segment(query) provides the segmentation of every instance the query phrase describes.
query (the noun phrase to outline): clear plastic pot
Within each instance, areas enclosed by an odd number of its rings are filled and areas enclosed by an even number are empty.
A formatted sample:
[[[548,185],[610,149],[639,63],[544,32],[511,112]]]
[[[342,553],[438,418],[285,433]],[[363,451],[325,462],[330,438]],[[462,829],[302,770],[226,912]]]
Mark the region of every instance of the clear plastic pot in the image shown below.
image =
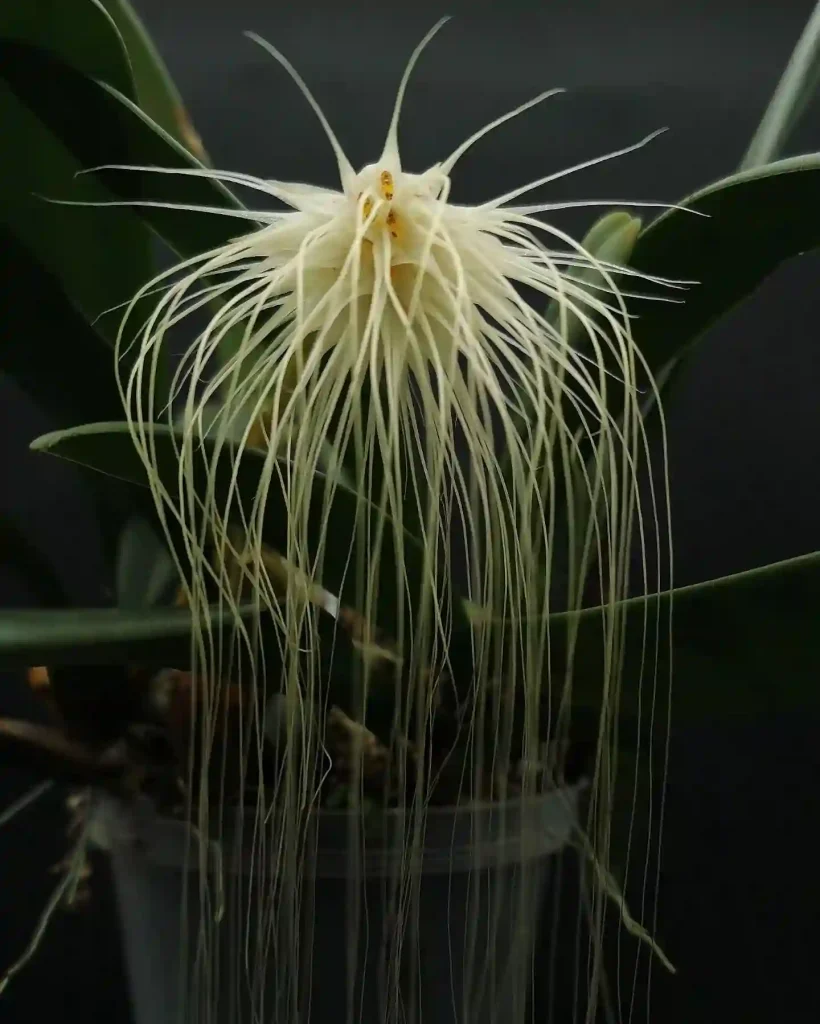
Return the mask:
[[[366,829],[350,812],[322,811],[303,862],[306,882],[301,915],[307,926],[300,945],[301,974],[297,984],[277,969],[276,940],[272,938],[265,977],[252,996],[239,945],[248,934],[259,935],[258,924],[247,914],[247,892],[226,901],[221,924],[211,927],[220,968],[198,977],[190,970],[201,914],[196,873],[190,869],[192,832],[180,822],[156,818],[144,809],[103,800],[97,813],[98,835],[111,854],[136,1024],[183,1024],[192,1019],[217,1024],[290,1024],[294,1019],[307,1024],[382,1024],[386,1021],[415,1024],[516,1024],[525,1020],[531,985],[536,931],[554,856],[566,845],[576,817],[578,789],[565,789],[505,804],[428,809],[422,851],[410,868],[418,911],[403,943],[398,946],[393,879],[408,877],[405,815],[392,811],[369,818]],[[233,869],[224,854],[220,871],[233,873],[224,882],[225,893],[238,892],[239,871],[250,874],[242,857]],[[361,857],[358,886],[347,877],[352,838]],[[184,909],[187,913],[187,955],[181,940]],[[385,964],[402,965],[388,977]]]

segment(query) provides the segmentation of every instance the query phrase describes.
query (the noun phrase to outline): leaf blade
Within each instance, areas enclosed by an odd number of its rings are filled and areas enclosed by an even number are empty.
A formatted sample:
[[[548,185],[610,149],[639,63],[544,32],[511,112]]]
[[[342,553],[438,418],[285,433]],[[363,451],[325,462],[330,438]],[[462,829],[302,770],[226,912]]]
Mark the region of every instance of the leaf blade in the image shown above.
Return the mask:
[[[5,143],[15,158],[0,161],[0,219],[35,253],[44,266],[59,278],[63,288],[88,319],[93,321],[105,311],[129,299],[154,273],[149,234],[131,210],[106,211],[93,206],[76,207],[48,201],[57,199],[93,203],[109,200],[111,195],[93,179],[76,176],[82,165],[14,86],[16,77],[26,81],[30,92],[49,84],[39,81],[37,73],[43,62],[60,65],[55,54],[29,41],[4,36],[0,30],[0,119],[3,123]],[[107,54],[119,47],[118,37],[104,14],[92,4],[86,4],[75,33],[67,32],[62,36],[85,39],[84,30],[97,40],[99,26],[89,14],[102,19],[110,37],[99,45]],[[62,116],[66,133],[96,129],[86,123],[81,105],[64,108]],[[120,85],[127,72],[125,53],[119,53],[119,75],[105,65],[108,78]],[[112,341],[116,320],[107,316],[101,323],[102,334]],[[80,80],[83,74],[65,64],[66,71]],[[68,48],[63,38],[60,53]],[[98,60],[91,66],[100,71]]]
[[[127,0],[100,0],[118,28],[129,57],[139,105],[155,123],[187,148],[200,160],[207,163],[207,155],[198,136],[192,126],[179,92],[167,67],[158,50],[134,8]]]
[[[336,477],[328,515],[330,531],[325,530],[325,490],[330,481],[326,474],[316,473],[311,483],[312,496],[306,525],[311,561],[321,553],[321,568],[316,581],[344,605],[358,606],[349,566],[363,516],[367,517],[370,530],[378,529],[382,514],[373,505],[348,486],[341,477]],[[144,487],[147,483],[144,468],[132,441],[127,423],[98,423],[43,435],[31,444],[33,450],[55,454],[95,470]],[[389,636],[408,635],[408,616],[412,619],[414,605],[426,591],[422,556],[402,558],[395,545],[392,529],[386,528],[375,583],[380,596],[377,605],[377,623]],[[232,495],[230,506],[235,516],[248,515],[257,496],[265,467],[265,453],[247,448],[238,460],[237,485],[233,484],[232,458],[225,454],[213,474],[212,485],[223,513],[229,507],[228,494]],[[276,474],[265,474],[270,483],[264,515],[263,540],[279,553],[288,552],[290,508]],[[176,448],[180,434],[165,426],[153,425],[159,476],[172,494],[178,493],[179,463]],[[205,437],[200,444],[205,457],[192,468],[193,476],[208,472],[215,445]],[[401,597],[397,572],[399,564],[405,569],[404,601]],[[412,550],[419,547],[417,541],[405,533],[402,541]],[[456,618],[462,614],[460,603],[454,601]],[[227,453],[233,449],[227,443],[221,450]]]
[[[820,590],[820,552],[814,552],[744,572],[682,588],[656,596],[632,599],[622,605],[626,618],[625,669],[620,711],[631,717],[651,698],[637,668],[644,649],[644,623],[649,624],[649,640],[659,639],[662,659],[657,677],[662,683],[672,671],[672,720],[729,714],[784,711],[820,707],[820,645],[817,641],[818,597]],[[575,703],[587,707],[600,707],[600,647],[601,609],[588,609],[577,615],[578,641],[577,675],[574,690]],[[668,629],[670,600],[672,616],[672,652],[663,652],[664,636],[653,631],[653,623],[660,623],[660,631]],[[657,692],[663,714],[669,694]],[[562,616],[556,616],[555,625],[562,625]]]
[[[154,609],[126,610],[114,608],[5,611],[0,612],[0,669],[27,667],[33,664],[94,665],[137,663],[162,664],[167,657],[171,665],[180,657],[187,661],[194,624],[190,611],[186,609]],[[212,624],[217,625],[228,616],[217,611],[209,617]]]
[[[791,56],[772,98],[741,162],[741,171],[769,163],[780,155],[789,135],[799,120],[820,82],[820,2],[815,8]]]
[[[111,351],[105,340],[70,301],[56,276],[44,268],[33,252],[0,222],[0,245],[8,258],[7,268],[0,276],[0,304],[4,312],[4,334],[0,342],[0,368],[14,378],[25,392],[46,411],[55,426],[71,426],[86,417],[113,418],[121,413],[121,404],[117,390]],[[72,387],[66,387],[66,380],[73,380]]]
[[[671,279],[701,282],[689,289],[682,304],[632,302],[632,309],[638,317],[633,324],[633,336],[654,374],[681,359],[704,333],[734,306],[751,293],[784,261],[820,246],[820,154],[809,154],[746,171],[718,181],[687,198],[680,204],[708,216],[700,216],[677,209],[667,211],[641,232],[632,253],[631,266],[639,271]]]

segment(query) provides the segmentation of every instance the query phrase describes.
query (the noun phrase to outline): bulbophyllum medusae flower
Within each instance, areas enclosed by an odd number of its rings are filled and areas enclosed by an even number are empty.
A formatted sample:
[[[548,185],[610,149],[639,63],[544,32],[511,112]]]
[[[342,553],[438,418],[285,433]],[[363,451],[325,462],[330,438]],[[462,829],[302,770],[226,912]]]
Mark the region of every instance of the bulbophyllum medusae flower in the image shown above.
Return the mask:
[[[324,584],[323,563],[336,538],[332,505],[343,467],[366,498],[349,565],[364,622],[378,622],[385,566],[395,573],[395,593],[413,614],[398,616],[400,636],[391,638],[405,661],[402,683],[420,700],[397,702],[407,715],[433,715],[438,675],[429,666],[445,665],[453,618],[451,575],[461,552],[467,598],[507,623],[500,662],[492,663],[477,624],[475,693],[496,702],[497,744],[473,760],[477,772],[497,769],[516,695],[524,694],[526,761],[541,743],[537,723],[547,686],[556,544],[569,551],[568,604],[578,606],[588,566],[597,565],[606,641],[601,737],[610,731],[618,691],[618,601],[627,594],[631,542],[638,535],[646,578],[648,520],[662,539],[665,529],[653,496],[648,510],[638,482],[647,447],[641,405],[659,397],[632,334],[629,284],[674,285],[601,259],[545,218],[559,208],[610,203],[548,203],[530,194],[569,173],[639,149],[650,139],[568,169],[545,174],[476,206],[453,202],[450,189],[461,157],[490,131],[561,91],[548,90],[486,125],[427,171],[409,171],[399,149],[398,124],[410,73],[440,21],[414,51],[402,77],[381,156],[358,171],[351,165],[319,105],[291,64],[270,44],[253,36],[290,73],[321,123],[338,163],[339,187],[333,189],[205,168],[140,170],[207,178],[261,194],[275,210],[175,207],[235,218],[242,231],[226,245],[182,261],[145,286],[127,311],[119,337],[120,383],[126,414],[163,522],[184,533],[177,554],[194,611],[212,600],[214,585],[249,643],[253,630],[240,623],[234,568],[244,564],[261,616],[273,617],[283,638],[285,703],[303,734],[277,792],[298,836],[298,814],[316,798],[315,776],[304,767],[306,709],[319,699],[318,660],[303,657],[312,647],[311,602],[304,599],[306,580]],[[177,435],[178,487],[169,487],[151,431],[159,358],[181,324],[199,325],[174,375],[166,416]],[[282,496],[287,519],[286,594],[269,569],[262,522],[273,492]],[[601,500],[585,544],[572,544],[571,481],[580,477]],[[218,470],[234,472],[250,447],[264,460],[255,494],[212,487]],[[206,684],[217,684],[217,654],[203,626],[200,669]],[[300,870],[282,844],[277,902]],[[133,326],[141,298],[159,293],[149,317]],[[569,538],[555,529],[562,513],[570,522]],[[316,474],[324,475],[317,511]],[[604,793],[598,807],[604,819],[609,797]],[[321,731],[308,742],[321,749]]]
[[[593,440],[593,464],[611,480],[606,525],[597,540],[609,549],[610,571],[621,559],[639,500],[635,481],[644,443],[640,416],[642,359],[633,339],[621,282],[640,275],[601,260],[542,216],[572,203],[524,202],[531,191],[574,171],[632,151],[648,141],[539,178],[476,206],[451,202],[451,181],[460,158],[489,131],[563,90],[548,90],[482,128],[440,162],[418,174],[405,169],[399,150],[398,123],[410,71],[443,18],[416,48],[402,78],[382,155],[358,172],[353,168],[316,101],[290,63],[266,41],[253,37],[288,70],[315,111],[336,154],[341,184],[337,190],[203,168],[155,170],[159,173],[201,176],[260,192],[288,210],[212,210],[249,224],[231,243],[182,262],[147,285],[139,295],[165,289],[134,340],[126,315],[119,348],[130,370],[121,382],[127,414],[161,508],[185,523],[194,504],[220,539],[215,547],[235,553],[228,530],[228,513],[211,494],[186,495],[185,467],[194,457],[203,431],[215,440],[218,459],[236,459],[250,445],[267,451],[267,466],[254,507],[242,509],[249,550],[262,551],[261,516],[269,486],[284,488],[291,527],[287,561],[320,580],[322,552],[305,537],[309,505],[316,496],[304,483],[332,463],[350,465],[399,538],[410,525],[421,541],[430,595],[441,594],[440,580],[455,533],[468,549],[470,599],[503,615],[543,613],[550,589],[549,506],[556,488],[553,452],[579,453],[579,442]],[[154,418],[148,401],[160,353],[180,323],[217,304],[173,378],[174,423],[187,440],[180,446],[180,492],[172,495],[162,486],[147,428]],[[448,614],[433,601],[415,623],[423,647],[446,630]],[[190,522],[188,555],[204,569],[201,535]],[[607,390],[615,382],[625,395],[618,419],[607,408]],[[365,537],[365,565],[379,560],[379,539]],[[581,326],[582,346],[567,342],[569,320]],[[374,589],[365,583],[365,603],[379,601]],[[596,272],[593,288],[581,280],[583,270]],[[325,542],[332,543],[333,521],[327,518]]]

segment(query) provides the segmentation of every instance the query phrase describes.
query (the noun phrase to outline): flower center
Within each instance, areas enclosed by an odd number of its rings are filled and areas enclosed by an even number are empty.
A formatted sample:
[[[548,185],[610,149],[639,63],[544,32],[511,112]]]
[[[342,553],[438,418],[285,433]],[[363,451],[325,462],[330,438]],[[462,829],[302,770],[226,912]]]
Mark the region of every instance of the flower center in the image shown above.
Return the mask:
[[[361,213],[362,223],[366,225],[365,239],[371,242],[375,241],[375,233],[379,231],[388,231],[392,240],[399,240],[400,219],[393,204],[395,193],[395,185],[393,173],[385,169],[380,172],[375,189],[366,193],[361,191],[357,197],[357,203],[361,203]],[[378,208],[374,216],[374,207],[378,201]],[[362,204],[363,194],[365,198]]]

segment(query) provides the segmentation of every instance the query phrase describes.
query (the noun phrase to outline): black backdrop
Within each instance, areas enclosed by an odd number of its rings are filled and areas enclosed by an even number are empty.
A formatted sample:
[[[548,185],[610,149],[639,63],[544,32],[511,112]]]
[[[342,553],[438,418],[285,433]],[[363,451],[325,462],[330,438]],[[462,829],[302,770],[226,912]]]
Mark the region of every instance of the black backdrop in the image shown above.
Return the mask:
[[[811,0],[750,5],[744,0],[680,0],[670,7],[644,0],[507,2],[467,6],[426,53],[409,90],[402,134],[409,164],[423,166],[451,150],[466,134],[539,90],[556,83],[572,90],[485,140],[464,162],[455,199],[476,200],[634,140],[663,125],[671,129],[647,150],[555,184],[554,197],[672,200],[734,169],[813,5]],[[745,717],[740,708],[735,719],[675,730],[659,905],[662,936],[680,974],[653,978],[652,1022],[820,1020],[820,1002],[814,981],[820,890],[812,842],[820,761],[817,717]],[[780,270],[755,297],[712,332],[692,359],[670,411],[673,511],[679,584],[721,575],[820,547],[820,501],[816,468],[820,462],[820,337],[820,256],[812,253]],[[355,164],[369,162],[379,150],[400,68],[418,38],[445,9],[428,4],[351,6],[305,2],[291,8],[260,0],[142,0],[137,3],[167,58],[217,165],[279,178],[333,184],[333,159],[317,123],[284,72],[240,34],[252,28],[286,51],[312,86]],[[26,443],[49,425],[7,381],[0,384],[1,502],[55,563],[77,603],[98,602],[107,583],[102,571],[92,505],[72,469],[27,453]],[[36,961],[0,1000],[0,1023],[128,1021],[128,1006],[110,890],[103,870],[88,911],[58,917]],[[46,870],[62,853],[59,793],[0,831],[0,962],[6,963],[27,939],[53,880]],[[0,714],[34,713],[20,678],[0,680]],[[820,149],[819,101],[791,143],[791,151]],[[3,603],[22,606],[34,602],[24,583],[0,567]],[[28,785],[27,779],[0,777],[0,808]],[[580,216],[566,220],[577,231],[585,222]]]

